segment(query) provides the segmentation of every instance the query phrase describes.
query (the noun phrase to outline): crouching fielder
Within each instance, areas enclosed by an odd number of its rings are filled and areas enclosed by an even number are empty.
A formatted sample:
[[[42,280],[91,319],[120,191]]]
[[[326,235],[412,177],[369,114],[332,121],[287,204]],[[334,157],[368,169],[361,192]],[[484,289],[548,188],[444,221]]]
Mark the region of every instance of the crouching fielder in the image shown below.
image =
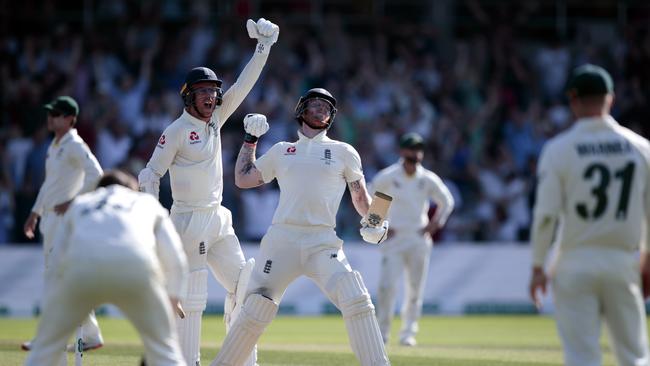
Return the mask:
[[[269,129],[264,115],[250,114],[243,120],[247,134],[236,163],[235,182],[239,188],[251,188],[277,179],[280,187],[280,199],[271,226],[263,238],[241,312],[224,341],[222,348],[212,365],[241,366],[266,327],[276,315],[279,303],[288,285],[300,275],[305,275],[312,279],[341,311],[348,331],[351,347],[361,365],[389,365],[371,299],[359,272],[352,270],[342,250],[342,242],[334,231],[336,214],[347,183],[356,209],[362,217],[367,214],[371,199],[366,189],[359,155],[353,147],[345,143],[329,139],[326,134],[336,112],[336,100],[325,89],[312,89],[301,98],[296,109],[296,117],[301,126],[298,142],[279,142],[259,159],[255,160],[256,140]],[[366,225],[360,230],[364,240],[376,244],[384,239],[389,224],[385,221],[380,228],[371,228]]]
[[[62,358],[66,341],[92,308],[104,303],[112,303],[118,306],[139,332],[144,345],[147,365],[186,365],[181,354],[173,321],[173,312],[177,307],[179,296],[185,289],[187,262],[180,240],[165,210],[151,195],[135,192],[137,184],[134,178],[120,172],[107,173],[100,181],[96,191],[78,197],[71,205],[54,237],[55,245],[51,258],[56,264],[58,280],[53,282],[56,288],[49,292],[32,350],[26,361],[25,365],[57,365]]]

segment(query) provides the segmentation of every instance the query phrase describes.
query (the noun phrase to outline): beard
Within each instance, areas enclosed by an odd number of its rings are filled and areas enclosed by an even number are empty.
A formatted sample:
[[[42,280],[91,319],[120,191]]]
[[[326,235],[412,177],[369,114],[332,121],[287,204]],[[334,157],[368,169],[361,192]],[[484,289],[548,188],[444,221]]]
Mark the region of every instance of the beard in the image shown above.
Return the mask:
[[[403,159],[408,163],[412,164],[416,164],[420,162],[418,158],[417,157],[405,156]]]

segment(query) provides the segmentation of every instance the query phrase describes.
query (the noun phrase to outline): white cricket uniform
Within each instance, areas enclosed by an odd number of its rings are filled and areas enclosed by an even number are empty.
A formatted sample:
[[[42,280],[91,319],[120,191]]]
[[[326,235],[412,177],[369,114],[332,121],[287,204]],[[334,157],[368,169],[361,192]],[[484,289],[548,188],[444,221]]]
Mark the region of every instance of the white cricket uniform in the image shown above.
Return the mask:
[[[54,206],[70,200],[79,194],[92,191],[96,185],[103,172],[97,160],[85,143],[73,128],[61,138],[57,144],[54,139],[48,148],[45,166],[45,178],[32,209],[33,212],[41,216],[39,227],[43,237],[46,268],[48,264],[48,257],[51,250],[52,232],[60,223],[61,216],[54,213]]]
[[[420,233],[429,222],[428,211],[431,201],[436,203],[436,211],[431,220],[438,223],[439,227],[443,227],[454,207],[453,197],[443,182],[437,175],[418,164],[415,173],[411,176],[406,175],[402,160],[380,171],[373,180],[372,189],[392,196],[393,200],[387,216],[395,235],[388,238],[381,247],[382,259],[377,306],[377,316],[384,341],[388,342],[400,275],[404,272],[404,298],[401,309],[402,328],[400,332],[400,340],[415,335],[418,331],[418,321],[421,316],[424,289],[432,245],[431,236]]]
[[[93,308],[104,303],[112,303],[118,306],[139,332],[144,343],[146,362],[151,365],[184,365],[173,323],[173,313],[168,296],[181,297],[186,286],[187,264],[179,238],[164,208],[150,195],[139,193],[118,185],[113,185],[77,197],[65,215],[61,226],[55,232],[52,262],[56,262],[56,291],[50,291],[26,365],[54,365],[65,348],[65,343],[84,316]]]
[[[52,270],[57,270],[49,262],[50,253],[53,249],[52,241],[55,229],[61,225],[63,219],[61,215],[57,215],[54,211],[54,206],[68,201],[80,194],[92,191],[95,187],[103,172],[96,158],[74,128],[72,128],[57,142],[53,140],[48,149],[45,165],[45,179],[40,189],[36,200],[31,211],[40,215],[39,229],[42,235],[45,265],[45,298],[54,285],[50,283],[54,277],[48,273]],[[101,343],[102,339],[94,312],[92,310],[83,322],[83,338],[85,342]]]
[[[152,171],[157,182],[169,169],[173,202],[171,218],[181,238],[188,260],[190,271],[187,296],[182,305],[189,314],[185,319],[177,319],[182,350],[188,364],[195,365],[200,359],[200,315],[206,307],[207,297],[207,266],[209,266],[218,281],[227,290],[229,298],[234,298],[240,271],[245,263],[244,255],[233,229],[231,212],[221,205],[223,188],[222,156],[220,130],[228,118],[242,102],[256,82],[268,57],[258,49],[255,53],[234,84],[224,93],[222,105],[216,107],[209,123],[197,119],[184,110],[182,115],[165,129],[148,163],[139,177],[141,188],[145,171]],[[185,335],[190,331],[194,336]]]
[[[363,178],[360,158],[356,150],[348,144],[329,139],[324,131],[313,138],[307,138],[301,132],[297,142],[279,142],[253,163],[262,174],[265,184],[277,179],[280,189],[279,204],[273,218],[271,226],[262,240],[255,267],[246,294],[256,293],[279,304],[288,285],[299,276],[306,275],[314,281],[335,305],[341,309],[346,319],[352,316],[347,309],[351,306],[342,296],[340,279],[353,272],[342,249],[343,241],[338,238],[334,230],[337,211],[347,184]],[[388,364],[387,358],[374,317],[374,308],[359,275],[355,290],[350,290],[351,296],[361,296],[351,303],[363,305],[356,314],[359,318],[368,316],[370,330],[363,341],[354,336],[352,332],[367,331],[360,325],[353,329],[348,325],[353,350],[363,365]]]
[[[650,366],[644,302],[641,293],[637,250],[647,251],[647,232],[650,203],[650,145],[647,140],[620,125],[609,116],[605,118],[579,119],[572,128],[549,141],[544,148],[539,161],[537,195],[534,213],[537,221],[545,217],[560,219],[556,239],[558,246],[558,255],[551,271],[552,285],[556,306],[556,317],[558,330],[564,345],[565,364],[571,366],[602,365],[599,341],[601,317],[608,326],[610,338],[620,366]],[[533,261],[535,265],[543,266],[552,243],[533,235]]]

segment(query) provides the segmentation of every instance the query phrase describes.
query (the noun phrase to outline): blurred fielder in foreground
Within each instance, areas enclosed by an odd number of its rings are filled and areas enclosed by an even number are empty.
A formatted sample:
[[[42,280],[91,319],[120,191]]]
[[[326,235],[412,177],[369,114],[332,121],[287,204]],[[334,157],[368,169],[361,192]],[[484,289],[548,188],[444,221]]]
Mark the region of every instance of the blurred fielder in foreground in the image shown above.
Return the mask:
[[[531,299],[539,306],[538,291],[546,292],[547,280],[544,265],[557,226],[558,255],[551,271],[551,279],[556,308],[555,313],[558,330],[564,346],[564,357],[566,366],[596,366],[602,363],[599,343],[601,320],[605,320],[616,357],[620,366],[650,366],[644,297],[650,296],[650,255],[648,251],[647,237],[650,203],[650,142],[621,125],[609,115],[614,97],[612,79],[605,69],[592,65],[584,65],[574,70],[567,91],[571,108],[577,119],[573,127],[549,141],[543,149],[538,167],[538,186],[532,234],[533,248],[533,265],[530,289]],[[641,252],[640,269],[638,257],[639,244]]]
[[[137,187],[136,179],[118,171],[103,175],[96,191],[77,197],[71,205],[53,239],[54,250],[51,259],[55,264],[57,280],[52,284],[56,287],[49,292],[33,346],[25,364],[30,366],[57,365],[62,356],[66,341],[90,310],[103,303],[112,303],[118,306],[139,332],[144,344],[147,363],[151,365],[186,365],[181,354],[174,326],[173,312],[185,288],[187,264],[178,235],[168,217],[167,211],[151,196],[134,191]]]
[[[50,254],[54,248],[53,241],[54,230],[61,225],[63,215],[66,211],[74,197],[79,194],[89,192],[93,190],[102,174],[102,170],[96,158],[74,128],[79,112],[79,107],[76,101],[68,96],[60,96],[44,106],[47,111],[47,126],[49,131],[54,132],[54,139],[48,149],[45,165],[46,169],[46,175],[31,212],[24,225],[24,233],[29,238],[33,238],[37,222],[40,216],[39,228],[42,234],[45,263],[45,299],[49,290],[56,285],[50,281],[56,277],[51,274],[56,268],[50,260]],[[95,349],[103,346],[103,340],[92,307],[87,317],[83,321],[83,350]],[[26,351],[31,349],[31,342],[25,342],[20,347]],[[69,350],[74,351],[72,345]]]
[[[362,365],[389,365],[370,297],[359,272],[352,270],[342,249],[343,242],[334,231],[336,214],[347,183],[355,207],[360,215],[365,216],[371,202],[365,183],[359,155],[352,146],[328,138],[326,133],[336,115],[336,100],[327,90],[318,88],[310,90],[301,97],[295,110],[295,115],[300,125],[298,142],[278,142],[263,156],[255,160],[256,142],[269,128],[264,115],[250,114],[243,120],[246,135],[236,163],[235,174],[236,185],[241,188],[252,188],[277,179],[280,187],[280,200],[270,228],[262,239],[260,250],[239,316],[227,335],[220,352],[211,365],[240,366],[265,329],[276,315],[280,301],[288,285],[300,275],[309,276],[342,312],[348,331],[352,349]],[[370,227],[366,223],[360,231],[365,241],[377,244],[385,239],[388,224],[386,220],[378,227]]]
[[[424,168],[421,164],[424,154],[424,142],[421,136],[415,133],[409,133],[402,136],[399,141],[401,159],[396,163],[380,171],[373,180],[371,186],[373,191],[379,191],[392,195],[393,201],[388,216],[391,226],[386,243],[381,246],[382,254],[381,271],[377,304],[377,316],[384,343],[388,344],[399,279],[403,272],[405,285],[401,311],[402,327],[400,333],[400,345],[415,346],[419,320],[422,311],[423,295],[432,247],[432,235],[445,224],[454,207],[453,197],[441,179],[434,173]],[[430,219],[427,214],[431,201],[436,203],[435,215]]]
[[[279,27],[271,22],[262,18],[256,23],[248,19],[247,28],[249,36],[258,40],[256,50],[234,85],[223,95],[221,87],[223,83],[212,70],[202,67],[193,68],[187,75],[181,93],[185,106],[183,114],[164,131],[147,166],[138,174],[140,189],[158,197],[160,178],[169,170],[173,200],[171,218],[182,240],[189,264],[188,294],[182,304],[187,316],[183,319],[177,319],[181,348],[187,363],[193,366],[200,364],[200,349],[201,317],[207,302],[207,278],[209,266],[218,282],[228,291],[224,311],[227,329],[235,318],[240,306],[236,308],[235,295],[241,278],[246,278],[252,266],[246,264],[238,239],[233,231],[231,211],[221,205],[223,186],[222,161],[220,130],[228,118],[242,102],[254,85],[266,62],[271,47],[278,39]],[[252,352],[248,365],[255,365],[256,355]]]

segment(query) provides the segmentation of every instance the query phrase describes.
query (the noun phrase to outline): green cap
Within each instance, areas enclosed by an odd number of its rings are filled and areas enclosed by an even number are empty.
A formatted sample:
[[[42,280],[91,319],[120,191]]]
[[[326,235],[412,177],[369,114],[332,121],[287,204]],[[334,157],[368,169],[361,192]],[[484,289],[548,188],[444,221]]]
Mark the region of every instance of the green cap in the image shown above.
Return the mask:
[[[608,72],[602,67],[591,64],[585,64],[574,69],[567,85],[567,92],[578,97],[603,95],[613,93],[614,89],[612,78]]]
[[[407,133],[401,136],[399,143],[400,148],[409,149],[424,149],[424,140],[419,134],[411,132],[413,133]]]
[[[49,103],[44,105],[44,108],[49,111],[57,111],[61,113],[66,116],[77,116],[79,112],[79,108],[78,104],[72,97],[68,96],[59,96]]]

